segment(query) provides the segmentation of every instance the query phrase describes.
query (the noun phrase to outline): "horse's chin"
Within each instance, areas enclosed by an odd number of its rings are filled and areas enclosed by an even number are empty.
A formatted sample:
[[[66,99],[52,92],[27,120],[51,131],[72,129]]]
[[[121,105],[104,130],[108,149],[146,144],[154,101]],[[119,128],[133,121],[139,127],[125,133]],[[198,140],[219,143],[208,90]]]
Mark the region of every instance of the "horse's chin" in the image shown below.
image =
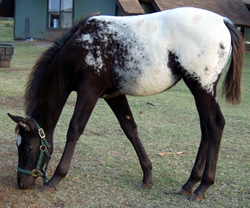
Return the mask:
[[[20,189],[28,189],[33,188],[35,184],[35,180],[36,178],[30,175],[22,174],[18,173],[17,178],[17,182]]]

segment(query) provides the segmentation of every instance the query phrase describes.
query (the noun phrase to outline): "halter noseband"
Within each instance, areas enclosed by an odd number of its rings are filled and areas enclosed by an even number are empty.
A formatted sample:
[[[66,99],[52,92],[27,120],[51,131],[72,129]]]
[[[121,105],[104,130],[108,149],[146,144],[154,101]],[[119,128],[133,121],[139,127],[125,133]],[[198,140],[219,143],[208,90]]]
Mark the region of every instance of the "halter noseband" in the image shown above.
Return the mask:
[[[48,148],[52,147],[51,146],[48,142],[46,138],[45,137],[45,133],[44,131],[39,125],[33,118],[30,118],[36,125],[38,129],[38,133],[41,139],[40,152],[40,153],[36,168],[35,169],[31,171],[29,170],[25,170],[21,168],[17,167],[18,172],[29,175],[31,175],[34,177],[41,177],[43,178],[43,182],[44,184],[46,183],[47,175],[46,170],[47,172],[48,165],[51,158],[51,156],[49,152],[48,153]],[[40,171],[41,165],[43,158],[45,152],[46,155],[49,159],[47,163],[46,164],[45,169],[41,171],[41,169]]]

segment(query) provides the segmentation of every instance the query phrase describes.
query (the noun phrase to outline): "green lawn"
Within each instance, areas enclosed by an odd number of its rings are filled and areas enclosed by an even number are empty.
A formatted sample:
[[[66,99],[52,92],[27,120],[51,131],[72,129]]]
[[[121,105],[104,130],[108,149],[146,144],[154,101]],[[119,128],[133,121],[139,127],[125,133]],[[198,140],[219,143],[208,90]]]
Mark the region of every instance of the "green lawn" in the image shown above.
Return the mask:
[[[192,95],[182,81],[169,91],[155,96],[142,98],[128,97],[133,113],[138,125],[139,134],[153,164],[153,176],[155,184],[151,190],[138,190],[142,177],[142,172],[136,155],[131,145],[121,130],[115,117],[104,101],[100,99],[88,123],[84,134],[80,139],[73,158],[68,176],[60,182],[55,193],[48,195],[41,194],[42,180],[37,178],[37,186],[31,190],[19,190],[16,181],[17,149],[15,145],[14,124],[7,116],[8,112],[19,115],[24,115],[22,98],[28,75],[35,61],[46,48],[48,44],[37,42],[24,42],[12,41],[12,27],[6,26],[4,22],[0,22],[0,42],[7,42],[15,44],[15,52],[10,68],[0,68],[0,153],[0,207],[174,207],[249,207],[250,201],[250,144],[249,140],[250,132],[249,112],[250,94],[250,53],[246,54],[245,67],[243,78],[243,97],[241,105],[233,106],[226,104],[224,100],[219,97],[219,102],[226,120],[226,126],[224,132],[218,164],[215,184],[208,190],[206,200],[202,202],[190,202],[187,197],[176,195],[175,192],[181,188],[188,178],[196,156],[200,139],[199,120]],[[51,177],[60,159],[64,146],[67,129],[74,107],[75,94],[73,92],[63,111],[54,135],[55,148],[48,172]],[[158,154],[167,151],[176,152],[185,151],[179,155],[167,155],[161,158]],[[153,102],[154,106],[148,104]]]

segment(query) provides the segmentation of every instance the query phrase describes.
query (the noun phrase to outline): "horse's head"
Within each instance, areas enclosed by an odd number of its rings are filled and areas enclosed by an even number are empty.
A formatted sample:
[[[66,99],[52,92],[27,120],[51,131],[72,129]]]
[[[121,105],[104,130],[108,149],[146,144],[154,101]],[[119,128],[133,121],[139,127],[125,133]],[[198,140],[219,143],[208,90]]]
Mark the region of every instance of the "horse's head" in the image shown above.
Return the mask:
[[[41,169],[47,161],[48,162],[50,158],[50,154],[47,149],[51,147],[50,146],[45,138],[45,135],[43,130],[38,125],[35,120],[28,118],[24,118],[19,116],[15,116],[8,114],[11,119],[17,123],[15,131],[17,135],[17,139],[18,157],[19,157],[18,162],[17,171],[18,169],[17,180],[18,184],[21,189],[27,189],[33,187],[35,183],[35,179],[39,176],[46,177],[46,172]]]

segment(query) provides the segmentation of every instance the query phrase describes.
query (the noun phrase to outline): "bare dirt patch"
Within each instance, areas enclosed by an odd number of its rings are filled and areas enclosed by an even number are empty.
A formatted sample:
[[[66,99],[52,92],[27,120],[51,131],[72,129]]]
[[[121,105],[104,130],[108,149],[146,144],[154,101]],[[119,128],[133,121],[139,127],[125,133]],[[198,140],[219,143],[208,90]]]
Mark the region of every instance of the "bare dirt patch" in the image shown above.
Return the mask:
[[[15,69],[10,68],[9,71],[29,71],[31,69],[17,69],[13,68]]]
[[[0,99],[0,106],[7,106],[13,109],[19,110],[23,110],[24,109],[23,102],[24,104],[24,100],[23,97],[2,97],[4,98]]]
[[[46,48],[52,46],[53,42],[51,41],[45,41],[39,40],[27,41],[23,40],[25,41],[19,40],[15,40],[17,41],[12,41],[10,42],[14,45],[18,43],[20,43],[27,44],[27,45],[31,44],[38,47],[42,47]]]

